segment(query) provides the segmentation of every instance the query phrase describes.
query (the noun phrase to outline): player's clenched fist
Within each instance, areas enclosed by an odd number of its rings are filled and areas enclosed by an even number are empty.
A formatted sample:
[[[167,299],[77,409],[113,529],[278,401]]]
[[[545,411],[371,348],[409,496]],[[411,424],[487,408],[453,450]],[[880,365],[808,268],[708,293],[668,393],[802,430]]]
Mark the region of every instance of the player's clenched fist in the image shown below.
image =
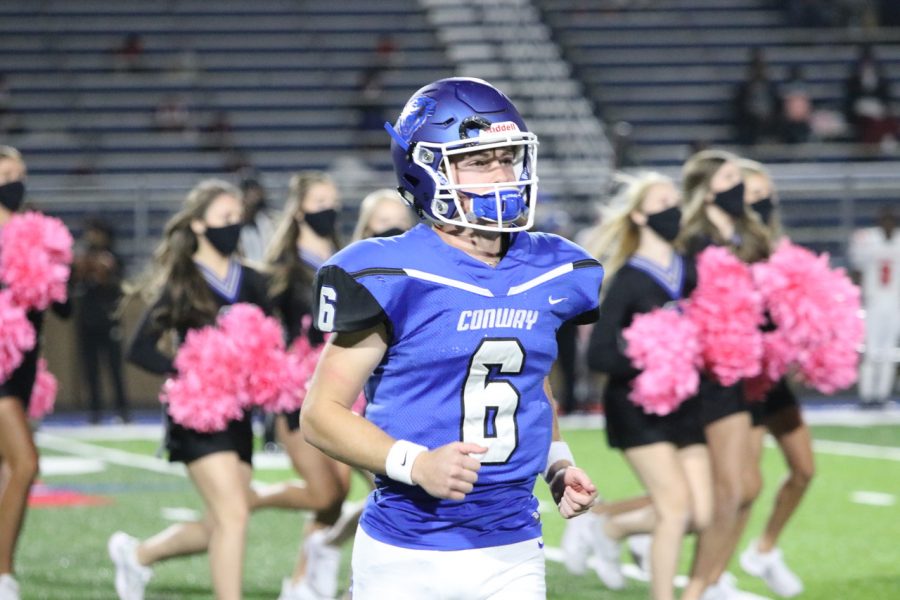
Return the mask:
[[[588,510],[593,504],[597,494],[596,488],[586,473],[579,468],[572,465],[557,471],[550,483],[550,490],[558,506],[560,514],[565,518],[570,518]]]
[[[434,497],[461,500],[473,489],[473,485],[477,480],[481,462],[469,455],[486,453],[487,448],[472,443],[454,442],[428,452],[424,452],[418,456],[413,465],[411,476],[413,481]]]

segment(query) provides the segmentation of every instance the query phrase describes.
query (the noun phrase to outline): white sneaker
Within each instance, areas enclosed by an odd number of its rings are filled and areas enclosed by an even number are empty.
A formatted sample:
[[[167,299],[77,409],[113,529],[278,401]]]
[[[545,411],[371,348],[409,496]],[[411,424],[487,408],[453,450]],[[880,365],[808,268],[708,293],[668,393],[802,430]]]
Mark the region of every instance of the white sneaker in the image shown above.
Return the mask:
[[[597,517],[593,513],[587,512],[581,515],[567,520],[565,529],[561,541],[561,547],[563,554],[563,563],[570,574],[581,575],[585,573],[587,566],[587,561],[592,549],[590,520]]]
[[[341,562],[341,552],[339,547],[325,543],[326,530],[319,530],[309,535],[303,544],[307,555],[307,566],[305,582],[318,597],[331,599],[336,596],[338,587],[338,580]]]
[[[704,590],[700,600],[729,600],[729,592],[725,588],[720,579],[720,581],[710,585]]]
[[[607,588],[614,590],[619,590],[625,588],[625,579],[621,568],[619,543],[608,536],[605,532],[604,527],[607,520],[607,516],[590,513],[593,517],[589,522],[591,530],[591,541],[595,560],[594,567],[597,575]]]
[[[278,600],[324,600],[326,597],[318,595],[308,584],[305,579],[295,584],[291,581],[290,577],[283,580],[282,587]]]
[[[7,574],[0,575],[0,600],[20,600],[20,595],[18,582],[16,580],[12,575],[7,573]]]
[[[633,560],[640,570],[649,576],[650,570],[650,561],[652,542],[652,535],[648,534],[637,534],[628,537],[627,542],[628,548]]]
[[[115,566],[116,571],[115,578],[115,586],[117,594],[120,600],[143,600],[145,588],[153,573],[151,568],[142,565],[138,562],[136,553],[139,541],[123,532],[118,531],[111,536],[108,542],[108,549],[109,555]]]
[[[744,571],[753,576],[761,578],[774,593],[783,597],[791,597],[801,594],[804,588],[802,582],[798,576],[789,569],[784,560],[780,549],[775,548],[766,553],[759,552],[757,548],[757,542],[753,541],[740,556],[740,563]]]

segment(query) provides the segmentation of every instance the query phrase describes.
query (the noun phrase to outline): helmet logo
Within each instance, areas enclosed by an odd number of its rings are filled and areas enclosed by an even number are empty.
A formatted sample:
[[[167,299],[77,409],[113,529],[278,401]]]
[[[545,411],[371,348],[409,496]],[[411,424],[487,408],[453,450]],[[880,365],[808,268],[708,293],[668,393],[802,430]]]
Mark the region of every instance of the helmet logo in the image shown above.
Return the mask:
[[[437,105],[436,99],[421,94],[410,99],[407,103],[399,117],[396,124],[395,129],[400,136],[408,145],[411,141],[413,136],[426,122],[434,113]]]

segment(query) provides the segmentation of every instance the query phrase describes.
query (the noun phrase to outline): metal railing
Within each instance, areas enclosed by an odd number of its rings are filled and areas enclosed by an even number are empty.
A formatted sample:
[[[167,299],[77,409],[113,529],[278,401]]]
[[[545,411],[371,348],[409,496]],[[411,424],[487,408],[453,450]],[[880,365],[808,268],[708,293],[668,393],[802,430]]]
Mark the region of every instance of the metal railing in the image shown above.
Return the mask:
[[[854,228],[871,223],[879,207],[885,204],[894,205],[900,212],[900,173],[890,164],[865,163],[832,165],[773,165],[771,169],[782,200],[783,218],[788,234],[799,243],[833,253],[836,264],[844,264],[847,243]],[[157,243],[164,223],[176,211],[192,184],[186,180],[183,185],[162,183],[166,179],[161,177],[132,185],[87,185],[43,186],[33,179],[29,185],[29,200],[37,209],[61,217],[77,236],[86,218],[96,216],[104,218],[117,230],[117,248],[131,271],[141,267]],[[537,206],[537,225],[540,229],[553,212],[564,212],[574,228],[587,227],[596,219],[598,206],[609,200],[605,188],[591,188],[591,178],[564,179],[565,175],[541,169],[541,185],[543,189],[576,189],[581,191],[564,194],[550,194]],[[360,199],[377,187],[391,187],[396,184],[391,172],[374,172],[361,179],[351,180],[335,175],[343,200],[342,224],[347,235],[355,222]],[[287,194],[286,181],[279,184],[266,181],[272,208],[280,209]],[[677,179],[678,171],[671,169],[666,173]]]

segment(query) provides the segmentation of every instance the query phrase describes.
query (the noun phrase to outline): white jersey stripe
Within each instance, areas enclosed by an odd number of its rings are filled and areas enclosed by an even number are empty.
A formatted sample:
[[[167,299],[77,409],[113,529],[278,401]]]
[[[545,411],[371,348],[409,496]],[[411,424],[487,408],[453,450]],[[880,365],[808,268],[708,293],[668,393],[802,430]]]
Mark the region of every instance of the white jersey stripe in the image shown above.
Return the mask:
[[[568,263],[558,267],[524,283],[510,288],[507,293],[507,296],[516,295],[529,290],[548,281],[556,278],[574,270],[573,263]]]
[[[452,287],[487,297],[494,297],[493,293],[489,290],[475,285],[434,274],[414,269],[405,268],[404,271],[408,276]]]

